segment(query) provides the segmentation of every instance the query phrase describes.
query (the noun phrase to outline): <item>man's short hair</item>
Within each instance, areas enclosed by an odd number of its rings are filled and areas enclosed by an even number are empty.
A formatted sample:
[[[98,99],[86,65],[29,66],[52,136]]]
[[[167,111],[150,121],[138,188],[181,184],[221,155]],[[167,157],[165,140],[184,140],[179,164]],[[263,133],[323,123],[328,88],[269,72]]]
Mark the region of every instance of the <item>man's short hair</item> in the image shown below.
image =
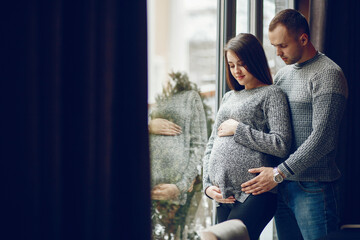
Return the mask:
[[[308,35],[309,41],[310,39],[310,32],[308,23],[306,19],[301,13],[296,10],[292,9],[286,9],[277,13],[270,23],[269,27],[269,31],[273,31],[279,24],[285,26],[289,33],[291,35],[295,38],[297,38],[302,34],[304,33]]]

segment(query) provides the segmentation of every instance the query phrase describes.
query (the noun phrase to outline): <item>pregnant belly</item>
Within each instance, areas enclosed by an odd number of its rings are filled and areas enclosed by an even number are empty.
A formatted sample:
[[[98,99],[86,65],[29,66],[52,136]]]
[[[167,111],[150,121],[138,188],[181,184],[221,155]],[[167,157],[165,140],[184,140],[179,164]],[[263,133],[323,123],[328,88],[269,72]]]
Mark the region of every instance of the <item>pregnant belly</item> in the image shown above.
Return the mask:
[[[244,182],[251,179],[256,175],[248,173],[248,169],[258,167],[264,166],[266,157],[265,155],[257,151],[251,149],[240,144],[235,142],[232,135],[229,137],[219,137],[215,139],[210,158],[209,167],[210,179],[214,185],[221,186],[225,185],[228,186],[240,186]]]

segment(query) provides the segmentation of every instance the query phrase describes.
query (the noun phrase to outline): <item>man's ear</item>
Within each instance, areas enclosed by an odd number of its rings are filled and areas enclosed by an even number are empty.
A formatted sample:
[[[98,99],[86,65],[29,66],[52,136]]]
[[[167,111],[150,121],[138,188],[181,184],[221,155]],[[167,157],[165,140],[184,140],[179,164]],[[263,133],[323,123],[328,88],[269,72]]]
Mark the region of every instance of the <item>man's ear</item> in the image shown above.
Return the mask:
[[[299,38],[300,44],[303,46],[307,45],[307,44],[309,40],[308,35],[305,33],[303,33]]]

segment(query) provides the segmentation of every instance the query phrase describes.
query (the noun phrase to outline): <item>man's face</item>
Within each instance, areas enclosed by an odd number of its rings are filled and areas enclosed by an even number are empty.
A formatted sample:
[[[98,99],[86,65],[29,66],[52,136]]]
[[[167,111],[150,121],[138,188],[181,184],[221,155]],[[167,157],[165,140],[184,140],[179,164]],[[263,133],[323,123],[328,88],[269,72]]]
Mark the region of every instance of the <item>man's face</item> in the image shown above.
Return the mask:
[[[300,38],[294,38],[294,36],[290,35],[287,30],[286,27],[281,24],[278,24],[273,31],[270,31],[268,35],[269,35],[269,39],[271,44],[276,48],[277,53],[287,65],[296,63],[300,63],[303,61],[301,61],[303,54],[303,48],[301,44],[300,43]]]

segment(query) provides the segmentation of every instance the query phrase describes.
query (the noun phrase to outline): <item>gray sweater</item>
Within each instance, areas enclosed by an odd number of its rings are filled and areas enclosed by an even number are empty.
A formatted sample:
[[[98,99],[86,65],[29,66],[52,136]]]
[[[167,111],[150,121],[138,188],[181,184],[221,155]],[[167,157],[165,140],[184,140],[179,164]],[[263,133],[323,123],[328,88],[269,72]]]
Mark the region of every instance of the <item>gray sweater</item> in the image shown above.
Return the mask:
[[[178,187],[180,194],[178,201],[174,201],[174,203],[184,204],[186,200],[186,194],[196,176],[200,174],[201,163],[207,140],[207,132],[205,114],[202,102],[199,94],[195,91],[184,91],[174,95],[158,104],[152,113],[153,118],[164,118],[182,127],[182,133],[175,136],[158,135],[150,134],[150,141],[151,171],[152,177],[152,187],[161,183],[167,183],[174,184]]]
[[[289,111],[286,96],[281,89],[273,85],[246,90],[236,91],[230,91],[224,95],[221,106],[217,114],[212,134],[208,142],[203,161],[203,190],[212,185],[220,187],[224,199],[233,195],[237,201],[244,202],[249,195],[241,192],[241,184],[253,178],[256,175],[248,173],[248,169],[265,166],[275,166],[276,162],[272,161],[271,155],[283,158],[287,156],[289,152],[291,144],[291,128],[289,116]],[[217,130],[220,124],[229,119],[233,119],[240,122],[233,136],[219,137],[217,134]]]
[[[338,133],[340,124],[345,108],[348,91],[346,79],[340,67],[322,53],[318,53],[315,57],[303,63],[299,64],[289,65],[279,70],[275,77],[274,82],[287,94],[291,111],[293,129],[294,131],[294,140],[291,151],[292,153],[287,160],[278,166],[281,171],[285,174],[287,180],[300,181],[332,181],[340,177],[340,173],[335,163]]]

